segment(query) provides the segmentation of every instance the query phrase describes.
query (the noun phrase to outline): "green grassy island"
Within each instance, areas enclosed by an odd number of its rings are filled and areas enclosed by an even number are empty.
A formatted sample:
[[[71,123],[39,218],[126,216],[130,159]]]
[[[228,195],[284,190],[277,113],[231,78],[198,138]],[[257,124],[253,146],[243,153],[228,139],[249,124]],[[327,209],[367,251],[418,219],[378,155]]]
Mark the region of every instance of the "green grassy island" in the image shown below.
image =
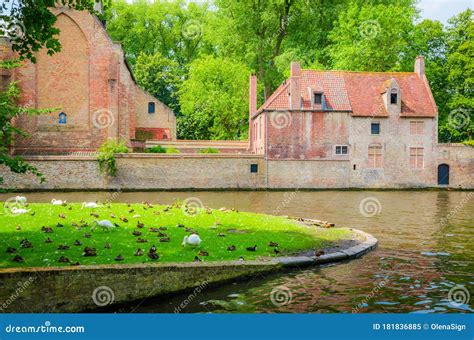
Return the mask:
[[[281,217],[235,211],[231,209],[192,208],[180,202],[169,205],[150,204],[145,202],[140,204],[126,204],[122,203],[100,204],[94,208],[85,207],[80,203],[69,203],[55,206],[51,203],[33,203],[23,207],[25,211],[14,210],[15,215],[5,203],[5,211],[0,217],[0,268],[23,267],[40,267],[123,263],[130,264],[147,263],[211,261],[253,260],[293,254],[304,250],[328,248],[352,236],[348,228],[327,228],[309,227],[293,219]],[[182,245],[184,237],[196,233],[202,241],[198,246]],[[95,221],[110,220],[109,227],[100,227]],[[256,246],[255,251],[247,249]]]

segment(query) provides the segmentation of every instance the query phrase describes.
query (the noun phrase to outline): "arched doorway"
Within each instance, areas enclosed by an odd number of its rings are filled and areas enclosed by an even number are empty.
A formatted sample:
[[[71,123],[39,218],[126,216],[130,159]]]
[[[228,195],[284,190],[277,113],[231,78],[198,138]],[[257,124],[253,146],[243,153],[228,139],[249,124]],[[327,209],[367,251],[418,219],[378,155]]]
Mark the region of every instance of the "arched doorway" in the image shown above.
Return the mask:
[[[445,164],[440,164],[438,167],[438,185],[449,185],[449,165]]]

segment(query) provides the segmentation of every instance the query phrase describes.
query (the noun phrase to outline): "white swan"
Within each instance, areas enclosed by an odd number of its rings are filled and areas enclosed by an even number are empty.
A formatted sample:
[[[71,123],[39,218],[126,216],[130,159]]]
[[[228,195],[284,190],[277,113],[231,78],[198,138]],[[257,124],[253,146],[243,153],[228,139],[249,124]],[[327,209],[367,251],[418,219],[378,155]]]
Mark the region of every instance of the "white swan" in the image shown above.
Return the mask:
[[[23,196],[16,196],[15,199],[16,203],[21,204],[26,204],[27,202],[27,198]]]
[[[115,228],[114,224],[111,221],[107,220],[103,220],[99,221],[95,220],[94,222],[99,226],[105,229],[110,230]]]
[[[63,205],[63,203],[67,203],[65,202],[67,201],[57,200],[53,198],[51,201],[52,204],[55,205]]]
[[[182,243],[182,246],[188,245],[193,246],[199,246],[202,240],[200,238],[197,234],[192,234],[189,236],[185,236]]]
[[[91,208],[91,209],[99,207],[99,205],[95,202],[83,202],[82,205],[82,210],[85,206],[85,208]]]
[[[29,213],[27,212],[31,211],[23,208],[12,207],[11,210],[11,212],[15,215],[19,215]]]

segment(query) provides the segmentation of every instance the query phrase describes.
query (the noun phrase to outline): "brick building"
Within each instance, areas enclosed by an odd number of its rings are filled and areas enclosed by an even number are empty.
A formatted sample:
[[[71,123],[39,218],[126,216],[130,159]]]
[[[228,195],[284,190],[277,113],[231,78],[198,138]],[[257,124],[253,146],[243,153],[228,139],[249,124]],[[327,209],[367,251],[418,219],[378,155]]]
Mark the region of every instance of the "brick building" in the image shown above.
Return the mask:
[[[138,86],[126,61],[120,44],[113,42],[98,18],[87,11],[77,11],[64,8],[52,9],[57,16],[56,26],[60,29],[61,52],[50,56],[43,50],[36,54],[37,63],[25,62],[24,66],[12,72],[3,71],[2,83],[11,80],[19,81],[22,92],[20,104],[34,108],[55,108],[51,114],[30,118],[20,117],[16,121],[17,125],[31,134],[28,138],[16,137],[13,147],[13,151],[20,154],[29,153],[57,153],[77,151],[89,151],[97,149],[104,140],[111,137],[124,140],[131,146],[131,141],[141,134],[153,139],[170,141],[176,139],[176,119],[172,110]],[[0,59],[8,59],[14,57],[9,47],[7,40],[3,39],[0,44]]]
[[[413,72],[365,72],[301,70],[300,63],[292,62],[290,78],[281,84],[258,110],[256,76],[250,76],[250,122],[249,145],[252,153],[266,155],[266,171],[270,182],[268,187],[405,187],[431,186],[449,184],[450,168],[458,178],[454,182],[461,186],[468,184],[465,180],[473,169],[472,148],[437,144],[437,108],[426,77],[423,57],[417,57]],[[456,156],[460,153],[472,156],[465,158]]]

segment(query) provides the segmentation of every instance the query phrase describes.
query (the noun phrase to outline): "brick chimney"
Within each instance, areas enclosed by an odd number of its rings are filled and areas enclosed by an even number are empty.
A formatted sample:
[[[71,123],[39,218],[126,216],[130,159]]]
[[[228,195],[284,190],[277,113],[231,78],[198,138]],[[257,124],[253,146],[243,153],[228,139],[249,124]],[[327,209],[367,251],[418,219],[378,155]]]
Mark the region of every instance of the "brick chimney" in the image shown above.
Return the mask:
[[[420,55],[416,57],[414,68],[414,72],[418,74],[421,78],[422,77],[425,75],[425,64],[424,57]]]
[[[249,111],[250,119],[253,115],[257,110],[257,79],[256,75],[251,74],[249,78]]]
[[[300,89],[301,83],[301,66],[299,62],[291,62],[290,89],[290,110],[299,110],[301,107],[301,94]]]

